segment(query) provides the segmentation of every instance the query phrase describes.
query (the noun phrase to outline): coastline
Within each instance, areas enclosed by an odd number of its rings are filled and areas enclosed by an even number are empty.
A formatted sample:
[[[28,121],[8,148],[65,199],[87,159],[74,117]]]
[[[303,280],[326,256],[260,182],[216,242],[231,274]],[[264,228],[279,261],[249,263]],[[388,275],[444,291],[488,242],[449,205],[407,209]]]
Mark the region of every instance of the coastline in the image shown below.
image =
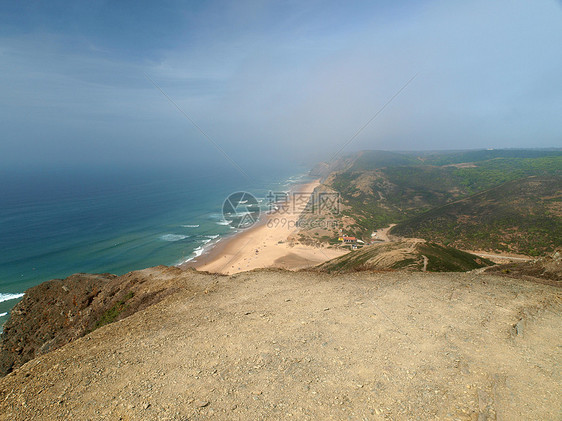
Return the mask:
[[[296,270],[314,266],[323,262],[347,253],[347,251],[324,247],[318,247],[303,245],[298,243],[294,244],[286,240],[300,230],[295,226],[303,210],[282,213],[278,211],[266,213],[254,226],[223,239],[215,244],[201,255],[192,260],[178,265],[181,268],[194,268],[200,271],[224,274],[232,274],[260,268],[281,268],[291,270]],[[293,185],[289,193],[299,192],[312,194],[315,188],[320,185],[319,179],[308,183]],[[295,209],[296,205],[293,194],[289,194],[288,209]],[[282,219],[284,223],[273,223]]]

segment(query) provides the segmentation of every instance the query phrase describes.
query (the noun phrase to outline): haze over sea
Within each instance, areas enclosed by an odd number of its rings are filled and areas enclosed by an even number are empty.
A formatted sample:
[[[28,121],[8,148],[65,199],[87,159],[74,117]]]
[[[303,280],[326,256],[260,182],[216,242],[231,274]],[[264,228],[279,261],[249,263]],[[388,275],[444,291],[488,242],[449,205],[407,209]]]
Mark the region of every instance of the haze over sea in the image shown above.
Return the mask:
[[[107,170],[98,169],[14,172],[2,172],[0,178],[0,323],[4,324],[8,313],[26,289],[49,279],[65,277],[77,272],[122,274],[130,271],[162,264],[173,265],[198,256],[207,247],[236,231],[223,221],[221,211],[223,202],[230,193],[237,191],[247,191],[259,197],[265,197],[268,191],[282,191],[295,182],[305,179],[308,167],[294,165],[276,166],[262,161],[247,171],[250,177],[246,178],[232,168],[188,165],[184,168]]]

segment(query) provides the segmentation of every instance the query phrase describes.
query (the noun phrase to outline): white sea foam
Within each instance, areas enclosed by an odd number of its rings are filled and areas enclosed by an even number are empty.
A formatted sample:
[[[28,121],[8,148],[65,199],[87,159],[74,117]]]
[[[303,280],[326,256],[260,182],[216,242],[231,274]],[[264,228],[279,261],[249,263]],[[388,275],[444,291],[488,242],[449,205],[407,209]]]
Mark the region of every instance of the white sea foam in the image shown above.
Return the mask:
[[[200,226],[199,224],[185,224],[187,225],[182,225],[182,227],[189,228],[196,228]]]
[[[245,216],[246,215],[250,215],[256,213],[256,211],[237,211],[236,214],[237,217]]]
[[[201,246],[197,248],[193,251],[194,255],[193,259],[194,258],[198,257],[202,255],[204,251],[204,247],[202,246]]]
[[[215,222],[219,225],[221,225],[226,226],[231,224],[231,221],[230,221],[220,220],[222,221]]]
[[[285,182],[286,183],[293,183],[301,181],[306,177],[307,177],[307,174],[305,173],[303,174],[297,175],[289,177]]]
[[[202,245],[196,248],[192,253],[190,257],[181,261],[176,265],[180,265],[194,260],[201,255],[207,250],[218,243],[222,238],[218,235],[208,235],[201,239]],[[208,244],[212,242],[214,244]]]
[[[2,302],[20,298],[24,296],[24,293],[0,293],[0,302]]]
[[[172,242],[179,241],[185,239],[189,237],[188,235],[170,234],[165,234],[160,237],[162,240]]]
[[[191,261],[202,255],[205,250],[204,246],[199,246],[192,252],[192,256],[184,260],[179,263],[180,264],[186,263]]]

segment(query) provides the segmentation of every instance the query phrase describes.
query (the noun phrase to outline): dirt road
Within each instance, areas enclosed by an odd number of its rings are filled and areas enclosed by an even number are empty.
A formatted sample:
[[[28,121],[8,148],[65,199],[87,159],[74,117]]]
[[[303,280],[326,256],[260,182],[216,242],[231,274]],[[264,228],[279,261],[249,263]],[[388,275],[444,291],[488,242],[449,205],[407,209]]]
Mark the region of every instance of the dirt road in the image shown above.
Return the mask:
[[[479,256],[490,259],[490,260],[495,261],[503,262],[508,261],[529,261],[533,259],[526,257],[518,257],[506,255],[489,254],[475,253]]]
[[[387,242],[392,240],[389,236],[389,231],[397,224],[392,224],[388,226],[388,227],[380,229],[374,232],[375,235],[371,238],[374,240],[382,241]]]

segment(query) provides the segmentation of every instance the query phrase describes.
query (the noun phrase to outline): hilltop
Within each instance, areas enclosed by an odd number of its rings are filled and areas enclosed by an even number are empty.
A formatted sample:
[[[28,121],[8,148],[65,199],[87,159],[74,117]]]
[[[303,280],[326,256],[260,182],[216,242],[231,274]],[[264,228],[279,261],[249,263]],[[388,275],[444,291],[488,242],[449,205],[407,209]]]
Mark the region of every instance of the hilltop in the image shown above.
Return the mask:
[[[556,419],[562,409],[560,395],[562,380],[558,366],[562,342],[558,333],[562,314],[560,290],[553,286],[477,273],[374,273],[334,274],[259,270],[227,277],[161,267],[130,274],[142,284],[137,294],[170,282],[176,291],[153,305],[32,360],[0,380],[0,420],[105,419],[179,420],[190,419],[464,419]]]
[[[0,345],[0,376],[4,376],[31,359],[59,348],[72,341],[84,336],[102,326],[122,319],[160,301],[177,290],[173,274],[178,273],[172,268],[159,267],[117,276],[110,274],[75,274],[64,279],[56,279],[44,282],[27,290],[24,297],[10,312],[10,317],[3,327],[2,338]],[[158,274],[153,278],[152,273]]]
[[[316,266],[315,270],[327,272],[374,271],[386,271],[399,270],[439,272],[464,272],[493,265],[491,261],[450,247],[446,247],[420,240],[401,240],[403,241],[387,242],[370,245],[354,251]]]

